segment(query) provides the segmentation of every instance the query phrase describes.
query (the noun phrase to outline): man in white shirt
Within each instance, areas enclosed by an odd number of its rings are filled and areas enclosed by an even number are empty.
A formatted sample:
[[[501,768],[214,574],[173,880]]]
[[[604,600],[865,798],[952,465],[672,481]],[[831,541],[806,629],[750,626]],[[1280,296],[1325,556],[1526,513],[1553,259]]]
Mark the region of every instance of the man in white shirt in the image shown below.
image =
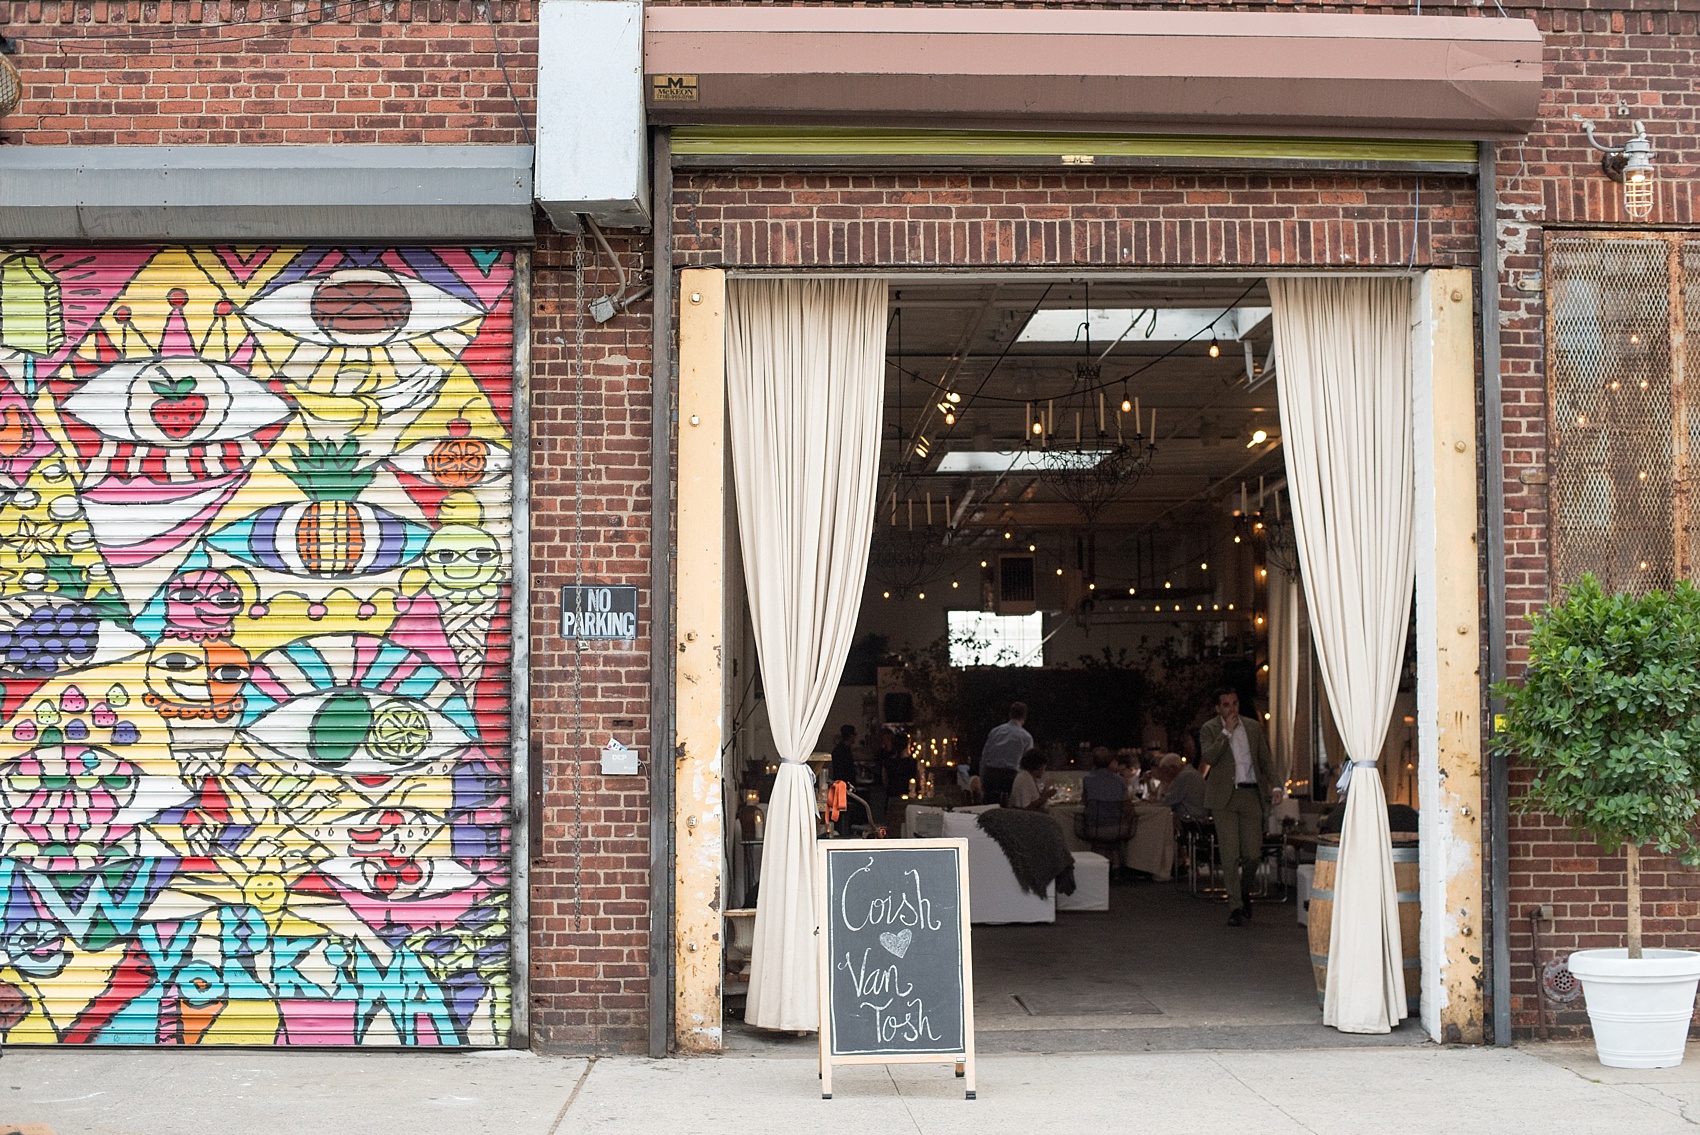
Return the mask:
[[[1249,894],[1261,854],[1265,803],[1278,804],[1284,795],[1275,775],[1273,756],[1258,721],[1241,717],[1238,692],[1226,687],[1217,694],[1217,714],[1200,728],[1201,757],[1207,765],[1205,802],[1212,814],[1230,908],[1229,925],[1238,926],[1251,917]]]
[[[1018,701],[1010,705],[1009,720],[991,731],[982,749],[980,767],[984,797],[987,803],[1003,803],[1005,797],[1012,788],[1021,758],[1034,747],[1032,736],[1024,727],[1028,706]]]

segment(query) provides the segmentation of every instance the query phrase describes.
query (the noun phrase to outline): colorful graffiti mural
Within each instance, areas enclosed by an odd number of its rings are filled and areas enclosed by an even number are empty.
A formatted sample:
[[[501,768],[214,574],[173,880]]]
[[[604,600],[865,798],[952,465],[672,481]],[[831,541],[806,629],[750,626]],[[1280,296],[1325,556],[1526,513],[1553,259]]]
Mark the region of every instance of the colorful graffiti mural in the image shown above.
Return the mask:
[[[513,257],[507,251],[474,249],[168,247],[0,249],[0,1037],[15,1043],[437,1045],[505,1045],[511,1016],[508,756]]]

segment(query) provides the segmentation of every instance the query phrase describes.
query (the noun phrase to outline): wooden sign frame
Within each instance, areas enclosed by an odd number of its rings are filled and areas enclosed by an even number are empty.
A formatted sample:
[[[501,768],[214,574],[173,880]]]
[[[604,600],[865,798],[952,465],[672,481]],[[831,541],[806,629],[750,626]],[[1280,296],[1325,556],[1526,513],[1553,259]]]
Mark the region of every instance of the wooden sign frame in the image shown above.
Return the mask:
[[[956,1076],[964,1080],[965,1100],[976,1100],[976,1067],[971,933],[969,898],[968,842],[961,838],[930,838],[926,839],[854,840],[824,840],[817,842],[816,861],[816,931],[820,1012],[819,1055],[822,1099],[832,1099],[832,1069],[834,1065],[919,1064],[954,1064]],[[838,1055],[832,1052],[832,966],[829,926],[830,878],[828,872],[828,856],[830,851],[876,851],[888,849],[948,849],[956,851],[958,871],[962,990],[963,1051],[959,1052]]]

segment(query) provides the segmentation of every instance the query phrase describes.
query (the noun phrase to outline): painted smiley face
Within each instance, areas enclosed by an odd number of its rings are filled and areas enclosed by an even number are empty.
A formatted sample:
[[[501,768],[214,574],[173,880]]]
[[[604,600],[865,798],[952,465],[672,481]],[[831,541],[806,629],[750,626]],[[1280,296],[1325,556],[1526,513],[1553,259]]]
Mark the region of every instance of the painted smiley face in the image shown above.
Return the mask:
[[[194,643],[164,639],[150,651],[146,666],[146,681],[150,703],[158,707],[203,708],[227,714],[238,701],[240,690],[252,671],[247,653],[233,644],[216,640]]]
[[[446,524],[435,532],[425,546],[424,562],[435,587],[451,591],[473,590],[486,587],[495,582],[502,570],[502,557],[500,545],[495,537],[479,528],[463,524]]]
[[[203,569],[179,574],[168,583],[166,591],[166,636],[194,639],[230,637],[236,616],[243,604],[240,588],[234,580],[222,571]]]

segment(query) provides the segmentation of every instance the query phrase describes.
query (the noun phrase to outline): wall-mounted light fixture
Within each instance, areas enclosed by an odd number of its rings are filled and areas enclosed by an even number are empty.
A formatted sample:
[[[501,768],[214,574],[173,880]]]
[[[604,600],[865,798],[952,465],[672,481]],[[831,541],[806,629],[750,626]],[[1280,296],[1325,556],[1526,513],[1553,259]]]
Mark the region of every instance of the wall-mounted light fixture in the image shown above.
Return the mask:
[[[1623,205],[1626,215],[1637,220],[1645,219],[1652,212],[1656,182],[1656,172],[1653,162],[1653,149],[1641,122],[1633,122],[1634,135],[1618,148],[1604,145],[1595,136],[1595,122],[1572,115],[1573,120],[1583,124],[1590,145],[1604,152],[1600,163],[1607,177],[1623,185]]]

